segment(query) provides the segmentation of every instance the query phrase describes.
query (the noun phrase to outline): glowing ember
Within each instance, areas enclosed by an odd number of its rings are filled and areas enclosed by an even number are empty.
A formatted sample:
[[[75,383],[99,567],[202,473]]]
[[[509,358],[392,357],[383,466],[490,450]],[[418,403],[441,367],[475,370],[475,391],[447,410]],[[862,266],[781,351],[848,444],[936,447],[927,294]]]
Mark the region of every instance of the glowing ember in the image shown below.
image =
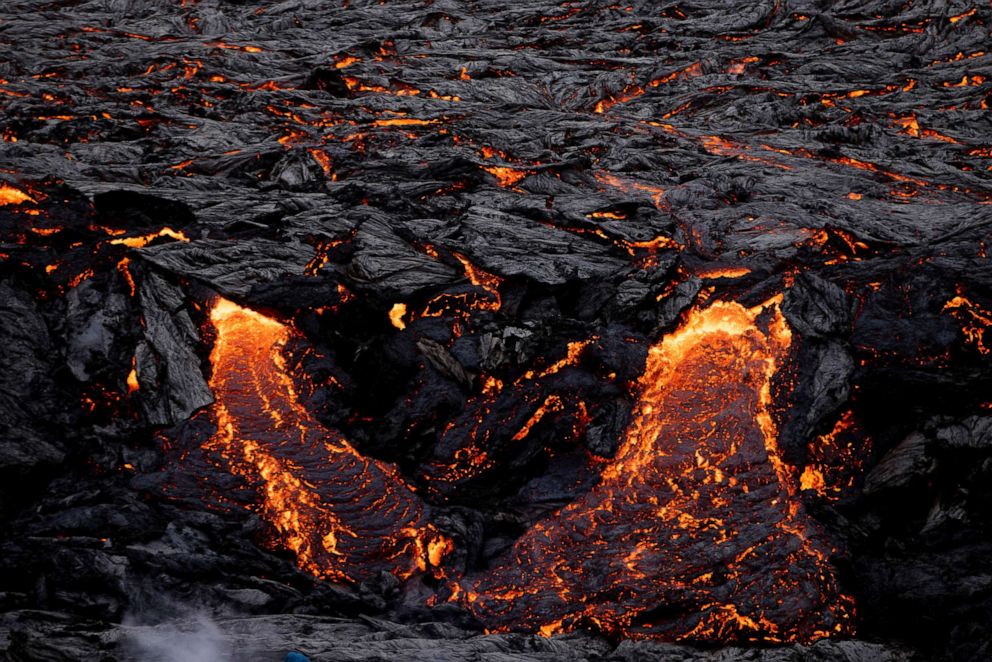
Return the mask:
[[[0,206],[19,204],[26,202],[36,202],[32,197],[20,190],[7,184],[0,183]]]
[[[729,266],[725,267],[711,267],[698,270],[695,272],[697,276],[708,279],[736,279],[750,274],[751,270],[745,267]]]
[[[968,343],[972,345],[983,355],[989,354],[992,350],[986,345],[984,336],[985,332],[992,324],[992,311],[986,310],[966,297],[959,294],[946,303],[941,312],[947,312],[954,316],[962,324],[962,331]]]
[[[547,634],[588,626],[615,634],[716,641],[803,641],[852,632],[852,601],[839,593],[827,548],[819,541],[796,496],[797,477],[779,458],[775,428],[770,410],[772,377],[791,346],[791,334],[774,301],[749,310],[735,303],[719,302],[691,314],[682,327],[651,349],[641,386],[640,402],[622,448],[596,488],[555,515],[535,525],[516,544],[505,563],[477,580],[463,582],[454,595],[482,620],[501,629],[524,628]]]
[[[871,440],[855,419],[852,411],[848,409],[838,419],[830,431],[811,440],[808,445],[808,462],[800,477],[801,490],[813,490],[818,496],[827,500],[836,500],[854,488],[863,472],[863,464],[871,446]]]
[[[625,192],[632,192],[636,191],[648,193],[656,206],[662,206],[665,190],[659,187],[641,182],[622,178],[609,172],[601,171],[596,171],[593,176],[599,181],[605,184]]]
[[[372,122],[372,126],[380,127],[383,126],[422,126],[432,124],[438,122],[435,120],[425,120],[413,118],[393,118],[389,119],[376,120]]]
[[[456,252],[453,254],[463,266],[466,276],[472,284],[485,290],[492,296],[488,301],[481,301],[476,304],[477,308],[485,310],[499,310],[501,303],[499,288],[502,283],[502,279],[495,275],[487,272],[474,265],[464,256]]]
[[[389,312],[389,318],[392,325],[401,331],[407,327],[403,319],[403,318],[407,311],[407,306],[403,303],[395,303],[391,308]]]
[[[344,56],[335,61],[335,67],[339,69],[345,68],[361,61],[361,59],[357,57],[351,56]]]
[[[132,357],[132,366],[126,380],[129,392],[133,393],[139,390],[140,386],[137,373],[136,357]]]
[[[284,324],[220,298],[209,315],[218,333],[211,357],[213,372],[210,384],[216,399],[214,407],[218,430],[204,447],[221,455],[230,470],[257,487],[261,497],[260,514],[278,531],[278,543],[296,553],[298,566],[316,576],[357,582],[387,571],[404,578],[435,563],[447,545],[427,522],[425,507],[392,466],[361,456],[340,434],[321,427],[298,401],[295,389],[280,350],[291,335]]]
[[[527,172],[507,167],[499,166],[486,166],[482,168],[493,175],[497,180],[500,186],[509,188],[513,186],[523,179],[528,176]]]

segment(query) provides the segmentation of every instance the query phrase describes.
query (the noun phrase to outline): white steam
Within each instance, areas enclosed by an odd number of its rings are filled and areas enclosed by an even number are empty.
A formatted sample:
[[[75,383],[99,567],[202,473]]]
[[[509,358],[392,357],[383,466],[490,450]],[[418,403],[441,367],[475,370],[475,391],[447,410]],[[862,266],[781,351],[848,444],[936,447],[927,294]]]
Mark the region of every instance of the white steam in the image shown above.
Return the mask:
[[[123,618],[119,643],[119,651],[124,659],[145,662],[230,662],[234,661],[233,638],[224,633],[213,618],[232,615],[219,613],[216,607],[210,608],[198,600],[199,606],[178,600],[161,591],[145,587],[132,592],[129,610]]]
[[[141,660],[147,662],[228,662],[233,659],[233,654],[231,642],[211,619],[204,614],[196,614],[181,620],[168,621],[154,625],[131,625],[126,627],[123,651],[128,659]]]

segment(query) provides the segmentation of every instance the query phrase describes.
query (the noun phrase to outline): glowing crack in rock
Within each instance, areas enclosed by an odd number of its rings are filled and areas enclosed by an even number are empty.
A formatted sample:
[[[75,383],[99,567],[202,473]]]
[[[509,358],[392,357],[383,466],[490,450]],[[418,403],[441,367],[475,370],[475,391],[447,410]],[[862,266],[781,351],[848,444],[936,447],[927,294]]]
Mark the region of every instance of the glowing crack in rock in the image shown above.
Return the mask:
[[[752,309],[721,301],[691,313],[681,328],[651,348],[640,386],[642,392],[625,440],[596,487],[554,515],[536,524],[518,540],[503,563],[480,577],[456,584],[453,597],[495,630],[526,629],[546,634],[586,627],[624,636],[646,636],[674,640],[740,641],[805,641],[852,633],[853,601],[840,593],[828,549],[798,501],[799,475],[780,460],[772,411],[772,378],[789,353],[792,335],[774,299]]]
[[[338,433],[322,427],[298,401],[294,385],[281,352],[291,333],[287,325],[221,298],[214,305],[209,316],[218,333],[211,355],[213,373],[210,384],[216,400],[214,408],[218,429],[205,447],[220,454],[229,470],[258,488],[261,498],[260,513],[278,531],[279,543],[295,553],[300,568],[318,577],[357,582],[387,571],[403,578],[437,565],[451,544],[428,523],[425,506],[392,466],[363,456]]]

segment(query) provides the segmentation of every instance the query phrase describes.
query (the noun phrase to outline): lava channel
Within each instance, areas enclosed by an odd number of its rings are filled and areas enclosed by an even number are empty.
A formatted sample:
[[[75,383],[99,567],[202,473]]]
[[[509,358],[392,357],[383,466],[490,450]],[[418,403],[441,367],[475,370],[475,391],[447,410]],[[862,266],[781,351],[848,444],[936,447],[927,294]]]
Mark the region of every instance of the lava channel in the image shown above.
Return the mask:
[[[792,335],[775,299],[753,309],[722,301],[692,312],[684,324],[651,349],[641,384],[640,400],[622,446],[595,488],[552,516],[536,524],[518,540],[503,563],[480,576],[456,584],[453,597],[494,630],[526,629],[547,634],[587,627],[615,635],[673,640],[800,642],[853,633],[853,602],[839,590],[828,547],[801,507],[797,493],[798,475],[779,458],[775,425],[771,416],[772,377],[789,353]]]
[[[300,403],[281,351],[291,333],[284,324],[220,298],[213,307],[210,316],[218,334],[211,355],[216,432],[206,443],[205,449],[222,457],[230,471],[256,486],[261,496],[260,512],[279,534],[279,544],[295,552],[300,569],[318,577],[354,582],[377,576],[383,570],[404,578],[438,564],[450,545],[427,521],[426,507],[393,467],[361,455],[338,433],[321,426]]]

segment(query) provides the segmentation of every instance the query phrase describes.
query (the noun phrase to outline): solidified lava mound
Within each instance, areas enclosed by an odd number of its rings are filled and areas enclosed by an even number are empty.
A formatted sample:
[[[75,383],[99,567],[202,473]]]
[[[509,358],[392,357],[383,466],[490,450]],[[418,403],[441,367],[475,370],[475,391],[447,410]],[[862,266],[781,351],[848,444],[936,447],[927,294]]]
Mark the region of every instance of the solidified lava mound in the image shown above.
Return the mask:
[[[186,610],[224,616],[215,642],[247,642],[232,659],[280,659],[294,636],[316,659],[500,655],[507,659],[981,659],[992,657],[992,340],[992,273],[987,255],[992,232],[992,11],[986,2],[472,2],[67,0],[7,3],[0,11],[0,547],[0,647],[11,659],[153,658],[187,627]]]

